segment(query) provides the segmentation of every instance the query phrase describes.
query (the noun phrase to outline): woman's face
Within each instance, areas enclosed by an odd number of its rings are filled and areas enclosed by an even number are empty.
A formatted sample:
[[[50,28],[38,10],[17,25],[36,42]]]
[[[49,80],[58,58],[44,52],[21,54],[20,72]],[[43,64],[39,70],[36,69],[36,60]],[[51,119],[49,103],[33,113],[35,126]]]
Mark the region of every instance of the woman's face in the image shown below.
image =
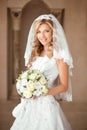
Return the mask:
[[[43,46],[46,46],[50,44],[52,40],[52,30],[49,25],[48,25],[44,23],[45,24],[41,24],[38,29],[37,32],[37,37],[40,42]]]

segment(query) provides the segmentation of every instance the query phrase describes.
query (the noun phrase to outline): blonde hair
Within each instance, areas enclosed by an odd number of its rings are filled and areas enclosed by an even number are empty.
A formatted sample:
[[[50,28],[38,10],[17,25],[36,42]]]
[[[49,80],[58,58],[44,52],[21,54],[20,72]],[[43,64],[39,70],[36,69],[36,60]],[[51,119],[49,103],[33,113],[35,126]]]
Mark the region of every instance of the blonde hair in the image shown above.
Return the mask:
[[[53,34],[53,22],[50,20],[43,19],[39,21],[38,20],[35,24],[34,35],[34,44],[32,50],[32,51],[28,64],[29,68],[32,64],[32,60],[33,62],[36,58],[36,56],[40,56],[40,55],[44,48],[43,46],[37,38],[37,36],[36,36],[39,26],[43,24],[47,24],[51,29]],[[51,42],[50,44],[47,51],[47,55],[48,57],[52,57],[53,55],[53,46]]]

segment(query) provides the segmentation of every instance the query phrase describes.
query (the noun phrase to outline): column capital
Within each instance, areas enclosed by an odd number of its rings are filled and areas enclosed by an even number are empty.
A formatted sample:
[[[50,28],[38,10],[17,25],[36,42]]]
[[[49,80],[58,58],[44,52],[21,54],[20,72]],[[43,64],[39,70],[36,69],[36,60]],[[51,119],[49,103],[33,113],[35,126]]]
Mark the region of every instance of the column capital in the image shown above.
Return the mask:
[[[10,8],[11,12],[12,23],[12,27],[14,31],[20,31],[21,22],[22,8]]]
[[[22,8],[10,8],[11,12],[11,14],[12,18],[17,19],[19,19],[21,16],[22,12]]]

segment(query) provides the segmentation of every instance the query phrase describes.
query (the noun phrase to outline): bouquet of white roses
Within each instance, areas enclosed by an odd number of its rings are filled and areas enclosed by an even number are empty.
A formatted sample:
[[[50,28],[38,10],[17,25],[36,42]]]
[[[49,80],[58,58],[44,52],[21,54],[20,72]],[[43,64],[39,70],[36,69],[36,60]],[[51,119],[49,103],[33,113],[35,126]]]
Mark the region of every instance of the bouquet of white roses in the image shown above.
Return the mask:
[[[48,84],[46,79],[44,75],[38,70],[29,69],[31,70],[27,70],[21,73],[17,79],[16,86],[18,94],[25,98],[32,98],[33,96],[37,96],[37,97],[41,95],[45,95],[48,91]]]

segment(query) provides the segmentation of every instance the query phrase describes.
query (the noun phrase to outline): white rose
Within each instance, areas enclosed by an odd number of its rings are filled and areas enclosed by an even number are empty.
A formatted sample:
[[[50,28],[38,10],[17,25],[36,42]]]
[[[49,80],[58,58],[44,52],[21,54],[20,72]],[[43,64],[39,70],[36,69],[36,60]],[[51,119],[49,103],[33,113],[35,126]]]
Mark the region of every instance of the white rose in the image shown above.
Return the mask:
[[[31,98],[32,96],[32,92],[28,91],[25,89],[24,88],[23,95],[25,98]]]
[[[16,83],[16,87],[19,94],[22,92],[23,92],[23,87],[21,83],[21,81],[19,81]]]
[[[48,90],[46,86],[42,85],[42,87],[41,91],[45,94],[49,91]]]
[[[30,80],[34,81],[36,78],[37,74],[36,73],[32,73],[29,77]]]
[[[22,94],[24,90],[24,86],[21,85],[20,87],[20,91]]]
[[[21,75],[21,78],[27,78],[27,72],[23,72]]]
[[[27,79],[23,79],[20,81],[22,86],[26,86],[27,82]]]
[[[16,86],[18,90],[20,87],[20,81],[17,81]]]
[[[36,79],[41,78],[41,76],[42,75],[38,74],[36,75]]]
[[[41,90],[37,90],[35,91],[34,91],[33,95],[36,96],[40,96],[42,94]]]
[[[47,82],[45,78],[43,77],[41,77],[40,82],[42,84],[46,84]]]
[[[35,87],[33,83],[34,82],[29,82],[26,87],[27,87],[27,91],[34,91]]]
[[[42,86],[40,82],[35,82],[34,84],[36,89],[41,89],[41,85]]]

